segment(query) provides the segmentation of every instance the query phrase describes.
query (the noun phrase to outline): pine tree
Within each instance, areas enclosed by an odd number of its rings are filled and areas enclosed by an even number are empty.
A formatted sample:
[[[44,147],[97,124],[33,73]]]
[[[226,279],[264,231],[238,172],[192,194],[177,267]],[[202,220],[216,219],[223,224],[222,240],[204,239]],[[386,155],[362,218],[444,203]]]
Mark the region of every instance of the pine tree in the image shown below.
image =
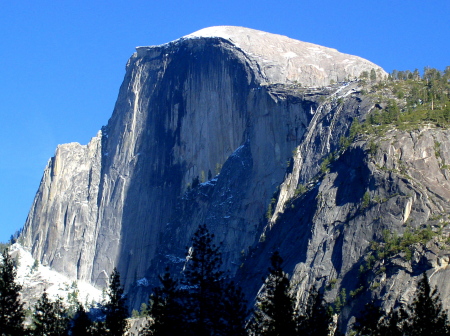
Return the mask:
[[[183,318],[184,316],[184,311],[181,293],[180,289],[178,287],[178,281],[173,279],[170,274],[168,266],[164,275],[158,277],[162,285],[153,289],[153,292],[150,297],[149,309],[148,313],[150,317],[148,324],[144,329],[142,333],[143,336],[149,335],[158,336],[182,335],[187,330],[187,325]]]
[[[25,315],[23,305],[20,300],[20,290],[23,288],[15,282],[16,276],[16,268],[12,259],[9,254],[9,249],[5,249],[2,253],[2,263],[0,266],[0,334],[5,336],[10,335],[22,335],[24,332],[24,328],[23,323]]]
[[[383,316],[383,310],[372,301],[365,305],[365,308],[361,316],[357,318],[354,327],[356,331],[358,331],[357,335],[372,336],[380,335],[380,323]]]
[[[392,309],[388,315],[382,308],[378,306],[372,301],[365,305],[365,308],[361,316],[357,318],[354,327],[358,336],[397,336],[410,335],[407,327],[407,323],[410,319],[410,316],[403,306],[396,309]]]
[[[218,247],[213,243],[214,235],[210,233],[205,225],[201,225],[192,238],[192,245],[188,250],[186,258],[186,264],[184,268],[182,285],[171,277],[168,268],[163,276],[159,277],[161,283],[160,287],[154,288],[151,296],[149,313],[150,317],[149,325],[146,327],[144,335],[213,335],[218,336],[233,335],[237,336],[246,335],[245,325],[248,312],[242,291],[237,285],[226,280],[220,268],[222,264],[221,254]]]
[[[82,304],[78,304],[78,308],[76,312],[72,322],[71,335],[74,336],[86,336],[93,335],[93,323],[89,317]]]
[[[391,312],[385,316],[382,319],[378,329],[378,334],[373,334],[375,335],[398,336],[402,336],[407,334],[407,323],[410,318],[408,313],[402,305],[401,307],[395,310],[391,310]]]
[[[250,325],[250,331],[252,335],[259,336],[271,336],[294,335],[296,331],[294,317],[293,299],[288,292],[290,283],[288,277],[283,271],[281,266],[283,261],[278,252],[274,252],[271,258],[271,265],[268,276],[265,280],[263,292],[257,297],[256,309]]]
[[[120,275],[117,269],[115,267],[110,276],[110,282],[108,292],[108,301],[104,307],[104,311],[106,316],[104,325],[106,329],[107,335],[121,336],[125,333],[128,328],[128,321],[127,323],[128,312],[126,304],[126,299],[124,295],[124,290],[120,282]]]
[[[327,336],[329,333],[331,321],[331,316],[328,312],[325,306],[322,294],[318,292],[316,288],[312,287],[310,290],[308,298],[305,306],[303,310],[297,312],[296,325],[297,323],[297,333],[300,335],[323,336]]]
[[[64,336],[68,335],[69,319],[67,316],[67,312],[60,298],[53,302],[49,300],[47,293],[45,291],[36,304],[33,316],[33,328],[30,335],[37,336]]]
[[[370,72],[370,80],[372,81],[376,81],[377,77],[375,70],[375,69],[372,68]]]
[[[210,233],[205,225],[200,225],[192,239],[192,245],[188,252],[186,265],[184,271],[184,284],[188,291],[186,306],[187,310],[187,319],[189,322],[189,329],[193,335],[199,336],[214,335],[220,334],[224,326],[221,318],[222,298],[222,291],[224,284],[223,277],[224,273],[220,269],[222,262],[219,247],[213,244],[214,235]]]
[[[410,306],[411,316],[411,323],[409,327],[411,335],[450,335],[449,325],[447,313],[443,308],[439,295],[436,288],[432,292],[426,273],[424,273],[422,278],[419,283],[416,296],[413,302]]]
[[[244,297],[242,289],[233,282],[229,282],[224,289],[224,296],[222,302],[223,307],[222,318],[224,322],[224,326],[223,335],[243,336],[247,336],[246,323],[249,313],[247,306],[247,302]]]

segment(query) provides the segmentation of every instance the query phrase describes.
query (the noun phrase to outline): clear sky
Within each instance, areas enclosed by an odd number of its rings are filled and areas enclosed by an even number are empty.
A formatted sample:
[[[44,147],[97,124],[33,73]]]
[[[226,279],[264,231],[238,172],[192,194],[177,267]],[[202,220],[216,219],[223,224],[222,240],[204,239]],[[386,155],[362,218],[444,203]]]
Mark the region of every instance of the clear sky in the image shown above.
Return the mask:
[[[136,46],[162,44],[205,27],[219,25],[238,25],[284,35],[300,40],[338,49],[339,51],[363,57],[383,67],[386,71],[433,67],[443,70],[450,62],[450,0],[417,1],[383,0],[374,1],[320,0],[256,0],[198,0],[194,1],[178,0],[153,1],[83,0],[48,1],[40,0],[3,0],[0,11],[0,241],[6,241],[15,231],[23,226],[48,159],[52,156],[58,144],[72,142],[86,144],[109,119],[124,75],[125,64]]]

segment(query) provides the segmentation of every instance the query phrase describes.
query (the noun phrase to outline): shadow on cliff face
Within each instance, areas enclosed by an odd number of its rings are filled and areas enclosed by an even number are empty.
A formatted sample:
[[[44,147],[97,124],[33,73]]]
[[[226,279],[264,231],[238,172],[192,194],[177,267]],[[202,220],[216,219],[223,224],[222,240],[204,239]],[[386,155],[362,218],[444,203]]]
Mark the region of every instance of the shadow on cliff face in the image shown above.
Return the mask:
[[[349,203],[357,204],[361,202],[366,191],[370,188],[371,173],[365,161],[367,155],[361,147],[356,147],[348,150],[338,159],[332,167],[330,172],[338,174],[333,183],[333,187],[337,188],[336,197],[335,201],[337,206],[342,206]]]
[[[219,40],[199,46],[194,54],[192,48],[182,45],[173,54],[169,53],[172,58],[157,81],[146,83],[143,89],[145,99],[149,101],[146,120],[145,129],[136,147],[135,165],[125,197],[122,219],[122,229],[119,253],[118,267],[127,290],[134,287],[130,293],[131,306],[140,304],[138,291],[145,289],[136,287],[136,281],[146,276],[150,287],[158,284],[157,275],[163,271],[168,256],[179,255],[183,257],[191,235],[208,214],[209,200],[193,199],[191,204],[183,198],[182,192],[187,187],[182,184],[189,169],[213,171],[217,163],[223,164],[210,154],[214,149],[214,138],[209,138],[203,141],[199,134],[198,143],[185,143],[185,139],[180,139],[183,125],[183,120],[195,114],[221,113],[227,115],[233,120],[244,120],[241,125],[236,125],[236,132],[222,131],[230,134],[225,150],[238,148],[243,143],[244,131],[247,115],[246,107],[247,98],[254,84],[245,67],[229,50],[219,48],[218,44],[224,42]],[[199,107],[189,107],[189,100],[199,94],[195,88],[204,86],[221,93],[222,97],[228,97],[232,103],[225,104],[212,100]],[[181,153],[187,156],[200,147],[199,155],[204,155],[211,159],[210,167],[203,167],[208,160],[201,160],[194,155],[189,159],[176,157],[174,149],[177,145]],[[247,175],[239,180],[235,187],[240,190],[245,190]],[[239,175],[235,170],[231,176],[236,179]],[[251,175],[251,165],[244,172]],[[218,153],[217,157],[229,155],[229,153]],[[216,128],[223,130],[227,125],[220,125]],[[199,131],[183,129],[185,133]],[[216,190],[221,187],[219,180]],[[186,148],[195,144],[196,148]],[[168,122],[173,120],[172,124],[168,127]],[[150,269],[152,279],[148,276]],[[230,83],[225,81],[226,75]],[[236,110],[235,106],[243,107]]]
[[[365,192],[372,187],[373,181],[365,160],[367,155],[361,147],[353,147],[332,164],[329,172],[322,181],[297,199],[293,200],[270,230],[267,230],[265,240],[256,243],[237,275],[238,280],[246,290],[249,300],[254,299],[262,283],[254,280],[264,278],[267,274],[267,270],[270,264],[270,254],[278,250],[285,261],[283,265],[284,269],[287,273],[292,274],[298,265],[307,261],[307,257],[309,241],[313,239],[314,225],[314,217],[319,213],[320,190],[324,191],[336,188],[336,207],[341,207],[348,213],[341,222],[328,223],[333,225],[334,235],[334,241],[330,241],[332,250],[331,259],[334,268],[338,274],[342,272],[344,256],[346,246],[347,224],[361,214],[360,206]],[[348,273],[349,279],[357,277],[359,264]],[[327,248],[324,243],[323,248]],[[305,265],[309,267],[313,265]]]
[[[308,247],[308,242],[312,237],[313,217],[317,209],[317,202],[318,188],[317,186],[292,202],[290,208],[287,208],[284,213],[280,215],[278,219],[271,229],[267,229],[264,237],[251,248],[243,264],[236,275],[237,280],[243,288],[249,302],[253,301],[267,274],[271,256],[274,251],[279,251],[284,261],[283,266],[285,272],[292,275],[297,264],[306,262]]]

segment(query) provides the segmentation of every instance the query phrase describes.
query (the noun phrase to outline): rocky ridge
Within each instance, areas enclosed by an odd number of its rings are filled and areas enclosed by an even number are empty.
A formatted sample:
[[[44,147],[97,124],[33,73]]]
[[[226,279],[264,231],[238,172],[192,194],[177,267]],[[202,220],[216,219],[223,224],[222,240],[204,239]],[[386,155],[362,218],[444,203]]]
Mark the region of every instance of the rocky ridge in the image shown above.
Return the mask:
[[[282,185],[277,207],[283,211],[273,216],[264,233],[264,240],[259,243],[240,271],[243,282],[264,274],[265,264],[255,266],[252,262],[254,255],[266,255],[270,250],[279,249],[285,254],[287,267],[300,301],[312,285],[323,289],[328,301],[332,302],[343,289],[347,296],[346,306],[341,315],[343,326],[348,324],[370,299],[381,300],[387,310],[412,300],[418,279],[426,271],[433,286],[437,284],[445,307],[449,305],[449,294],[447,285],[449,252],[448,237],[449,208],[448,199],[449,188],[448,171],[444,164],[450,159],[447,149],[450,132],[429,127],[409,132],[392,130],[382,137],[361,137],[333,161],[325,173],[321,173],[306,181],[304,191],[299,194]],[[390,255],[373,252],[374,242],[381,242],[385,231],[400,235],[408,231],[419,230],[429,228],[436,235],[411,246],[411,256],[406,250]],[[446,145],[435,152],[435,142]],[[290,192],[294,195],[290,198],[282,195]],[[292,180],[287,175],[286,186]],[[293,172],[301,170],[294,167]]]

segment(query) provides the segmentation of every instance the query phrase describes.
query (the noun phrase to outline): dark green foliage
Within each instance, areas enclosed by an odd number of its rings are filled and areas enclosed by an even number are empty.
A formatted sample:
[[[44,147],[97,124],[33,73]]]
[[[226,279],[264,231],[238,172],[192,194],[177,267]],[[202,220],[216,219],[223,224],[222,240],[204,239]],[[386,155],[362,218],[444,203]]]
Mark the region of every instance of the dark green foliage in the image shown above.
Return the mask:
[[[403,307],[393,310],[388,314],[386,315],[384,311],[372,301],[365,305],[365,309],[361,316],[357,318],[354,326],[355,330],[359,336],[403,336],[406,332],[406,323],[408,320],[409,316]]]
[[[266,217],[269,221],[270,220],[273,214],[274,208],[276,203],[276,199],[274,198],[272,198],[269,204],[268,209],[266,213]]]
[[[371,199],[370,198],[370,193],[367,191],[366,191],[363,196],[361,204],[361,208],[363,209],[367,208],[370,204]]]
[[[244,300],[244,295],[240,287],[239,287],[233,282],[229,282],[231,283],[226,284],[224,290],[224,295],[223,299],[222,304],[223,309],[222,316],[224,322],[224,326],[223,335],[243,336],[247,335],[246,327],[246,320],[249,314],[247,307],[247,303],[245,299]]]
[[[296,322],[297,326],[297,334],[305,336],[328,336],[329,332],[329,327],[332,321],[331,316],[328,312],[323,299],[323,295],[314,288],[311,288],[306,304],[302,310],[297,312]]]
[[[414,250],[414,245],[418,243],[425,244],[431,240],[436,234],[432,231],[431,227],[424,227],[426,228],[417,229],[407,228],[401,237],[395,233],[391,233],[388,229],[382,232],[382,237],[379,242],[371,242],[368,253],[365,258],[364,262],[360,267],[360,275],[364,275],[366,271],[371,271],[377,261],[386,260],[402,252],[404,259],[411,260]]]
[[[403,307],[393,310],[387,315],[378,307],[371,303],[366,305],[366,309],[360,318],[357,319],[355,326],[358,335],[370,336],[387,335],[398,336],[402,335],[415,336],[428,335],[432,336],[436,335],[450,335],[449,323],[447,313],[443,308],[438,294],[436,289],[432,290],[425,272],[419,283],[414,301],[405,310]]]
[[[187,310],[187,318],[193,335],[213,335],[218,334],[223,327],[221,317],[222,291],[224,283],[223,278],[224,273],[220,269],[222,262],[221,255],[219,251],[219,247],[213,244],[214,235],[210,233],[205,225],[200,225],[192,239],[192,245],[189,249],[187,255],[187,260],[184,271],[184,284],[188,291],[185,302],[185,306]]]
[[[337,296],[335,301],[333,309],[335,313],[339,314],[340,313],[342,309],[347,303],[347,295],[346,290],[345,288],[341,288],[341,290]]]
[[[361,131],[361,127],[362,127],[358,119],[354,118],[350,127],[348,136],[346,137],[344,136],[340,138],[340,150],[341,152],[345,151],[356,138],[357,136]]]
[[[410,335],[450,335],[449,323],[447,313],[443,308],[437,289],[432,291],[426,273],[424,273],[423,278],[420,280],[415,299],[409,308],[411,312],[411,316],[409,328],[410,330]]]
[[[320,169],[322,173],[326,173],[329,171],[330,167],[330,166],[336,159],[335,153],[331,153],[325,158],[324,159],[321,164]]]
[[[145,302],[141,304],[140,309],[139,316],[141,317],[148,316],[149,314],[149,306]]]
[[[20,290],[23,288],[15,282],[16,274],[16,268],[12,259],[9,254],[9,249],[7,248],[2,251],[2,262],[0,265],[0,333],[2,336],[11,335],[22,335],[24,331],[23,323],[25,315],[23,304],[20,300]]]
[[[271,258],[271,265],[268,276],[265,280],[263,292],[258,296],[255,311],[250,324],[251,334],[257,336],[270,336],[295,335],[296,329],[294,318],[293,300],[289,293],[289,280],[287,276],[283,271],[281,266],[283,261],[278,252],[274,252]]]
[[[68,335],[69,319],[65,308],[60,297],[54,302],[50,301],[46,292],[44,292],[40,300],[36,304],[33,316],[33,325],[31,335],[36,336],[63,336]]]
[[[375,70],[376,69],[371,69],[370,76],[370,80],[372,81],[376,81],[377,77]]]
[[[196,176],[192,181],[191,185],[192,189],[195,189],[200,183],[200,181],[199,176]]]
[[[148,312],[151,318],[142,333],[143,336],[148,335],[161,336],[182,335],[186,328],[187,322],[184,318],[184,309],[182,300],[183,298],[181,290],[178,287],[178,281],[173,280],[167,267],[164,276],[158,276],[162,286],[154,288],[150,298],[149,306],[150,308]]]
[[[416,244],[426,245],[436,234],[429,225],[427,227],[415,229],[408,227],[404,232],[402,236],[397,235],[397,233],[392,233],[388,230],[383,230],[381,239],[378,241],[372,241],[370,244],[368,253],[364,256],[364,261],[360,266],[359,270],[360,280],[363,281],[369,272],[374,272],[378,273],[382,272],[386,272],[386,267],[377,262],[384,260],[388,260],[395,256],[396,257],[402,257],[405,261],[410,261],[416,248]],[[373,289],[380,284],[375,282],[370,288]],[[368,283],[362,283],[362,285],[368,286]],[[375,267],[378,269],[375,271]]]
[[[248,313],[244,296],[240,288],[232,282],[228,282],[220,268],[222,263],[221,254],[218,247],[213,243],[214,235],[210,233],[205,225],[200,225],[192,239],[192,244],[187,253],[187,261],[183,273],[182,287],[178,281],[173,279],[167,268],[165,274],[159,277],[161,283],[160,287],[154,288],[150,298],[149,323],[144,331],[144,335],[237,335],[246,335],[245,324]]]
[[[126,319],[128,318],[128,312],[126,304],[126,299],[124,295],[124,291],[121,285],[120,280],[120,274],[115,267],[110,277],[110,282],[108,292],[108,300],[104,307],[105,319],[104,326],[108,335],[119,336],[123,335],[128,328],[128,323]]]
[[[376,94],[378,101],[381,105],[387,105],[382,110],[371,113],[364,124],[361,130],[364,133],[379,133],[383,131],[385,125],[394,125],[400,128],[407,128],[423,122],[430,123],[442,127],[448,127],[450,124],[450,84],[448,70],[448,66],[444,72],[431,68],[426,67],[424,71],[422,79],[417,69],[413,72],[409,71],[398,71],[394,70],[390,77],[390,81],[377,84],[372,86],[372,89],[376,91],[380,89]],[[398,99],[391,99],[393,95]]]
[[[397,102],[392,99],[388,101],[388,104],[385,111],[386,112],[381,115],[381,120],[383,124],[388,124],[393,123],[399,120],[400,116],[400,111]]]
[[[369,73],[368,71],[364,71],[360,74],[360,78],[363,79],[368,79],[369,77]]]
[[[90,319],[83,306],[84,305],[78,304],[78,308],[72,321],[71,335],[76,336],[87,336],[94,335],[94,329],[93,331],[94,325],[93,323]]]
[[[380,330],[379,329],[381,320],[384,314],[380,307],[376,306],[374,302],[370,302],[365,305],[365,309],[360,317],[356,319],[355,323],[354,328],[358,333],[358,335],[373,336],[379,335]]]
[[[407,322],[410,317],[408,313],[404,308],[405,307],[400,307],[399,309],[393,310],[386,316],[384,318],[379,328],[380,332],[380,335],[395,336],[402,336],[407,334]]]
[[[409,261],[413,252],[413,245],[418,243],[425,244],[433,238],[435,234],[430,227],[425,227],[427,228],[413,230],[409,228],[400,236],[387,230],[384,230],[382,239],[380,243],[373,242],[371,245],[372,254],[379,260],[386,259],[400,252],[405,252],[405,258]]]

